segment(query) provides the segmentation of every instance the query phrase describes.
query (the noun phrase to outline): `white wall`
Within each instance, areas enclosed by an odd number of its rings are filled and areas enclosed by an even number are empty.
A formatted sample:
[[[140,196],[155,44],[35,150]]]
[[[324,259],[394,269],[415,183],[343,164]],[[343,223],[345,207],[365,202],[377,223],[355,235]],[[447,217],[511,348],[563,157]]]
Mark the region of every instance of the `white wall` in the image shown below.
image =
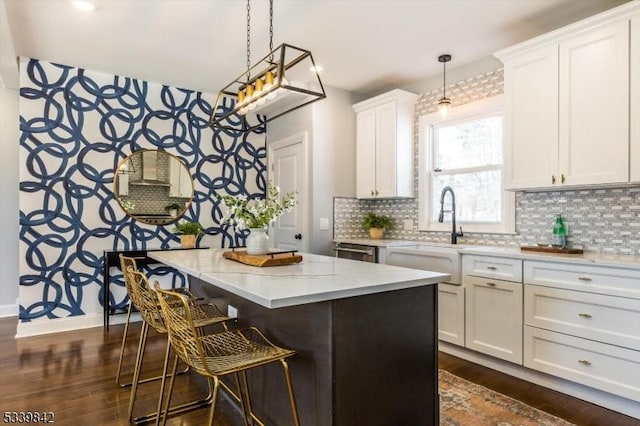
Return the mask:
[[[17,90],[8,89],[0,83],[0,224],[0,316],[17,316],[17,301],[19,288],[18,269],[18,243],[19,221],[18,196],[19,192],[18,166],[19,150],[19,94]]]
[[[327,99],[313,104],[313,138],[312,151],[314,168],[313,173],[313,207],[311,217],[311,252],[319,254],[333,255],[333,196],[355,197],[356,193],[356,120],[355,113],[352,107],[352,98],[351,93],[338,89],[327,88]],[[321,218],[329,218],[329,230],[321,230],[319,226]]]
[[[309,145],[307,150],[310,154],[308,176],[309,185],[308,228],[305,232],[309,237],[307,249],[310,253],[332,255],[333,227],[333,196],[355,197],[355,114],[352,108],[352,96],[349,92],[325,86],[327,98],[279,118],[268,124],[267,144],[288,138],[294,135],[306,132]],[[329,219],[328,230],[320,230],[320,217]]]

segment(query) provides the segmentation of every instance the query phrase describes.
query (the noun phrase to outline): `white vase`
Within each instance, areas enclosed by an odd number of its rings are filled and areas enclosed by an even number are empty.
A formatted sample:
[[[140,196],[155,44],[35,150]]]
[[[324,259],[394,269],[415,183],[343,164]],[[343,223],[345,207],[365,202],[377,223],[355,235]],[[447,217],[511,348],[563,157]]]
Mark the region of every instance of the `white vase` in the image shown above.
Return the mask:
[[[266,228],[249,228],[250,233],[246,238],[246,242],[247,254],[252,255],[260,255],[265,254],[269,252],[269,238],[266,232]]]

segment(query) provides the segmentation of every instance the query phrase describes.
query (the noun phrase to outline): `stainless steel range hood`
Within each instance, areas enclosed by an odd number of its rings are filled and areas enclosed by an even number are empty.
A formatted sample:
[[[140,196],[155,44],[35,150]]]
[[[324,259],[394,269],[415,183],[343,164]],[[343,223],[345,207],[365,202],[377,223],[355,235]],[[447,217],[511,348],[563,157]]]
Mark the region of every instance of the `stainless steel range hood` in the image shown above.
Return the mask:
[[[169,187],[171,183],[164,181],[158,180],[158,151],[152,150],[142,151],[142,179],[130,181],[129,185],[142,186],[164,186]]]

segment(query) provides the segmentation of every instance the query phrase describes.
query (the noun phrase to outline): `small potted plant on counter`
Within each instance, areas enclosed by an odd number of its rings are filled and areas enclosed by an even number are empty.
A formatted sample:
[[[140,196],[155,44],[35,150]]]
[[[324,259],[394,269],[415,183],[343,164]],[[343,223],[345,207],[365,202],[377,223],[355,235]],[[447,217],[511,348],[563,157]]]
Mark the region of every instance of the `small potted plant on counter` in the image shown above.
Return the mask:
[[[203,227],[197,222],[185,221],[177,224],[173,230],[174,233],[181,235],[181,244],[182,248],[195,248],[197,238],[201,237],[204,233]]]
[[[370,239],[381,239],[384,235],[384,231],[391,228],[393,223],[391,218],[387,216],[382,215],[378,215],[370,211],[363,220],[363,226],[369,233]]]
[[[165,206],[165,210],[172,218],[176,218],[178,214],[182,207],[180,204],[174,202]]]

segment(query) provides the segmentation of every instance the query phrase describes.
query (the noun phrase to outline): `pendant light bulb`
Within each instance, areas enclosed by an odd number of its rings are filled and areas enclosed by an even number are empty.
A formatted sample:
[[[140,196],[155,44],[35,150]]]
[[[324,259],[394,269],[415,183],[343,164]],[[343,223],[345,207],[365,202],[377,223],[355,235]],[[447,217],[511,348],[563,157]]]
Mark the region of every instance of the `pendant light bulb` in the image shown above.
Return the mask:
[[[261,105],[265,103],[267,101],[266,100],[265,96],[262,96],[264,91],[264,86],[262,78],[258,78],[255,82],[255,85],[254,98],[257,104],[257,105]]]
[[[448,117],[451,107],[451,100],[446,97],[446,63],[451,60],[451,55],[447,54],[438,56],[438,61],[443,63],[443,95],[438,104],[438,111],[440,119],[444,119]]]
[[[451,103],[449,98],[444,97],[439,100],[438,107],[438,113],[441,119],[445,119],[448,117],[451,107]]]

